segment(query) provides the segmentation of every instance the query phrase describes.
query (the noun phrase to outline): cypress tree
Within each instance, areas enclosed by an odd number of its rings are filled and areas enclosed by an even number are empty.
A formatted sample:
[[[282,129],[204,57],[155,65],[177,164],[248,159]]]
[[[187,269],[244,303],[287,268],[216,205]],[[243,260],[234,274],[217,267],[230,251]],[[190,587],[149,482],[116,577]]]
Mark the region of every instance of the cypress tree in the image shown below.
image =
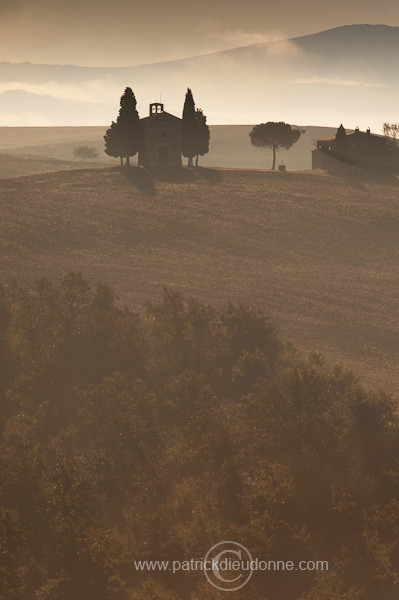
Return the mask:
[[[136,106],[137,102],[134,94],[131,88],[127,87],[124,93],[120,99],[120,109],[116,122],[112,122],[111,126],[106,132],[104,137],[105,143],[105,153],[111,156],[120,157],[121,161],[121,165],[123,165],[123,158],[125,158],[125,164],[129,167],[131,157],[137,153],[140,147],[141,137],[141,132],[140,121]]]
[[[198,128],[198,143],[196,157],[196,167],[198,164],[199,156],[203,156],[209,152],[210,132],[209,127],[206,122],[207,119],[202,110],[203,109],[196,109],[196,117]]]
[[[188,158],[188,166],[193,166],[193,157],[197,155],[198,143],[198,124],[196,116],[195,105],[191,89],[189,87],[186,93],[183,111],[182,124],[182,153],[184,157]]]
[[[346,154],[347,150],[347,142],[346,131],[342,124],[341,124],[339,128],[337,130],[335,138],[336,144],[336,153],[339,158],[344,158]]]
[[[120,149],[118,141],[118,128],[117,124],[113,121],[110,128],[106,132],[104,136],[105,144],[105,152],[108,156],[115,157],[120,157],[121,162],[121,166],[123,166],[123,158],[120,153]]]

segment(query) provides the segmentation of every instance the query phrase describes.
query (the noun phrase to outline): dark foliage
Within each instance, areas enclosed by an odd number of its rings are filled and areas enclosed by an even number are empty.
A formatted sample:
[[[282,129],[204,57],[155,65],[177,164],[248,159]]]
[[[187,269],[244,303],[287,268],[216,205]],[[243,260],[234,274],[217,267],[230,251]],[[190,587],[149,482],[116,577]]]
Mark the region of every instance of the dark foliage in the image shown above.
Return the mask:
[[[249,135],[251,140],[251,144],[257,147],[265,147],[271,149],[273,152],[273,158],[272,169],[275,170],[276,158],[276,151],[280,148],[288,149],[292,147],[293,144],[297,142],[301,134],[301,131],[294,129],[290,125],[283,122],[268,122],[254,126]]]
[[[152,558],[176,560],[202,557],[215,542],[230,538],[245,544],[254,556],[287,560],[329,560],[329,572],[256,573],[240,597],[253,600],[263,597],[288,600],[396,600],[398,594],[399,522],[399,430],[397,404],[383,393],[367,393],[349,371],[324,364],[318,355],[305,360],[289,345],[281,343],[269,318],[259,311],[231,303],[219,309],[167,289],[158,303],[148,305],[142,315],[119,306],[111,289],[101,283],[94,289],[78,274],[70,273],[57,288],[45,279],[28,288],[10,284],[0,289],[0,416],[0,596],[8,600],[177,600],[186,596],[204,600],[212,595],[201,573],[136,572],[133,561]]]
[[[198,144],[196,156],[196,166],[198,166],[199,156],[203,156],[209,152],[210,134],[210,130],[207,124],[207,119],[202,110],[203,109],[196,109],[196,117],[198,129]]]
[[[347,151],[347,140],[346,131],[342,124],[341,124],[339,128],[337,130],[335,138],[336,142],[336,146],[337,156],[342,159],[344,158]]]
[[[134,156],[139,150],[141,142],[141,130],[139,116],[136,107],[137,104],[135,96],[131,88],[127,87],[120,100],[120,109],[116,122],[112,122],[111,126],[106,132],[104,136],[106,154],[113,157],[120,157],[121,161],[122,166],[124,157],[128,167],[130,157]]]
[[[74,149],[73,154],[76,158],[81,158],[83,162],[86,160],[94,160],[99,157],[99,152],[93,147],[82,145],[83,146],[79,146]]]
[[[394,149],[398,148],[399,142],[399,123],[391,123],[385,122],[383,125],[383,134],[389,147]]]
[[[195,109],[195,105],[191,89],[188,88],[186,93],[182,118],[182,153],[184,157],[188,158],[188,166],[192,166],[193,162],[193,159],[197,154],[199,143],[199,132]]]

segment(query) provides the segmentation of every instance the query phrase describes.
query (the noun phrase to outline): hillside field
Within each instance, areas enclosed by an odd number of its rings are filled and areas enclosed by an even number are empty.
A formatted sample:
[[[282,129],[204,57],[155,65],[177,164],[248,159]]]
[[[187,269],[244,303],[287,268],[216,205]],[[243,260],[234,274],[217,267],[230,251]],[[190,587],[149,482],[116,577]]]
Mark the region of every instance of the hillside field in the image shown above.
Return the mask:
[[[270,312],[285,337],[305,351],[318,351],[330,360],[353,368],[367,384],[394,392],[399,382],[399,334],[398,309],[399,189],[397,180],[345,180],[318,172],[286,173],[202,168],[152,174],[134,167],[129,171],[112,168],[68,171],[2,180],[0,191],[1,280],[29,282],[38,277],[48,277],[57,281],[69,270],[80,271],[92,282],[101,280],[113,286],[125,303],[138,307],[146,301],[159,297],[163,286],[172,286],[186,294],[217,303],[233,300],[263,307]]]
[[[86,168],[88,163],[82,161],[72,160],[64,160],[41,157],[42,156],[22,156],[9,154],[0,152],[0,179],[12,177],[19,177],[23,176],[57,171],[74,170],[81,168]],[[90,167],[104,167],[104,162],[90,162]]]
[[[94,127],[0,127],[0,178],[43,172],[43,163],[38,163],[38,159],[46,159],[48,172],[68,168],[59,161],[73,162],[78,169],[82,163],[73,157],[73,149],[80,145],[88,145],[96,148],[99,153],[98,161],[106,165],[119,165],[119,159],[113,159],[105,154],[103,136],[108,126]],[[209,167],[270,169],[273,155],[270,150],[256,148],[250,145],[249,135],[252,125],[210,125],[211,140],[209,153],[200,159],[200,165]],[[297,126],[301,131],[305,131],[299,140],[290,150],[278,153],[278,165],[283,161],[289,170],[305,170],[311,168],[311,151],[318,139],[335,134],[337,128]],[[16,173],[14,156],[24,162]],[[134,156],[133,163],[138,159]]]

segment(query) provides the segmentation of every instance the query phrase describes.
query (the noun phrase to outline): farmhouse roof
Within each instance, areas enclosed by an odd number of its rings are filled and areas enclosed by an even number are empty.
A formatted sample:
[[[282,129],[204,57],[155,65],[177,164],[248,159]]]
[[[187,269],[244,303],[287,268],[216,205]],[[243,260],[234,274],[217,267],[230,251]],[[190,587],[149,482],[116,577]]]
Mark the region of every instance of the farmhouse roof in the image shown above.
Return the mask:
[[[364,132],[357,129],[357,130],[347,132],[346,135],[347,137],[355,135],[358,136],[366,136],[374,138],[384,139],[386,137],[384,136],[379,134],[375,134],[368,132]],[[318,141],[322,142],[327,141],[333,141],[336,139],[336,135],[328,137],[319,139]]]

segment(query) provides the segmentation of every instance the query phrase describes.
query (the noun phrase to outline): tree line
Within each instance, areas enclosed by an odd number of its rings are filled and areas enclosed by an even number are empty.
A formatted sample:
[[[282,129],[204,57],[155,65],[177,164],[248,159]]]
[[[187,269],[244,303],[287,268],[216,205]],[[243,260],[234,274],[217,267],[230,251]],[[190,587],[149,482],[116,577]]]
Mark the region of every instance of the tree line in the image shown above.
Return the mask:
[[[131,88],[127,87],[120,99],[120,108],[118,117],[111,125],[104,136],[105,146],[105,153],[110,156],[120,158],[121,165],[129,166],[131,157],[136,156],[143,144],[143,133],[137,108],[137,103],[134,93]],[[202,109],[196,108],[192,92],[188,87],[185,98],[182,116],[182,155],[187,158],[187,166],[194,166],[198,166],[200,156],[203,156],[209,152],[210,132],[206,117]],[[272,170],[276,168],[276,153],[280,148],[289,149],[296,143],[303,132],[283,122],[268,122],[254,126],[249,134],[252,146],[263,148],[270,148],[273,153]]]
[[[113,157],[119,157],[122,165],[125,158],[125,166],[130,166],[130,158],[138,153],[143,144],[143,133],[137,108],[137,103],[135,95],[131,88],[127,87],[120,99],[120,110],[117,118],[106,132],[104,136],[106,154]],[[201,109],[196,109],[191,89],[187,88],[182,117],[182,155],[188,159],[188,166],[193,166],[193,158],[197,167],[199,158],[209,152],[210,133],[206,117]]]
[[[188,598],[206,600],[219,594],[209,587],[201,572],[135,572],[134,560],[181,560],[204,557],[211,545],[229,538],[245,545],[254,557],[295,561],[321,559],[330,562],[328,572],[256,573],[244,589],[231,593],[234,599],[257,600],[265,595],[274,600],[396,600],[398,596],[399,522],[399,425],[397,402],[385,394],[367,391],[350,371],[326,364],[318,354],[305,358],[280,336],[266,313],[234,302],[216,307],[169,289],[138,312],[119,304],[111,288],[101,283],[93,287],[79,274],[69,273],[58,286],[43,278],[29,288],[14,283],[0,287],[0,595],[7,600],[173,600]]]

